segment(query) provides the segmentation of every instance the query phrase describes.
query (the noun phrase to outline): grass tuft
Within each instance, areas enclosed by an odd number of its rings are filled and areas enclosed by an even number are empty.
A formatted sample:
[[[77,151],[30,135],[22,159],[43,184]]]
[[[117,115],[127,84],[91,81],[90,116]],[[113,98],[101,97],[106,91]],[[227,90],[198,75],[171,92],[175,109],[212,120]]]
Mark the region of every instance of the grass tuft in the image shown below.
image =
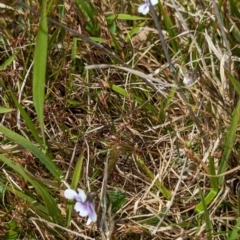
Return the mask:
[[[235,0],[178,1],[166,0],[150,7],[149,13],[145,15],[138,13],[138,7],[145,1],[89,1],[45,1],[31,1],[31,7],[27,2],[2,0],[0,6],[0,122],[1,151],[0,156],[0,239],[9,239],[145,239],[195,239],[240,239],[240,204],[239,173],[240,145],[239,136],[240,102],[239,65],[240,19],[239,2]],[[86,226],[86,218],[80,217],[74,209],[74,203],[65,199],[63,193],[66,188],[84,189],[94,201],[98,218],[96,223]]]

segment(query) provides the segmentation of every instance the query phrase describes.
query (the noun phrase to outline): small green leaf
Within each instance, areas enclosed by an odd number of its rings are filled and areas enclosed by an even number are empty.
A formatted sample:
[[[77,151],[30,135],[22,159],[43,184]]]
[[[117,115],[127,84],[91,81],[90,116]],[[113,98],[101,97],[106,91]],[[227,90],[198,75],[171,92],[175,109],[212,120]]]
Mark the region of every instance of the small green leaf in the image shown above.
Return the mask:
[[[11,65],[11,64],[13,61],[15,57],[15,55],[10,56],[1,66],[0,64],[0,70],[5,70],[7,66]]]
[[[19,233],[15,231],[11,230],[7,232],[6,232],[4,236],[3,235],[3,240],[14,240],[18,239],[18,237]]]
[[[110,203],[112,204],[112,212],[115,213],[127,202],[126,198],[126,194],[124,192],[117,190],[113,191],[107,191],[107,195],[108,195],[110,199]]]
[[[113,19],[122,20],[128,20],[133,21],[140,20],[144,20],[148,19],[145,17],[141,17],[133,15],[127,14],[111,14],[106,16],[106,20],[115,20]]]
[[[77,100],[72,99],[68,99],[67,101],[69,104],[73,106],[77,106],[81,105],[81,102]]]
[[[102,38],[96,37],[91,37],[89,38],[95,42],[102,43],[106,43],[106,40]]]
[[[14,109],[10,108],[0,106],[0,114],[5,113],[12,112],[13,110]]]
[[[123,88],[118,86],[114,84],[108,84],[107,82],[107,87],[111,88],[112,90],[116,92],[125,97],[128,97],[128,92],[124,89]]]

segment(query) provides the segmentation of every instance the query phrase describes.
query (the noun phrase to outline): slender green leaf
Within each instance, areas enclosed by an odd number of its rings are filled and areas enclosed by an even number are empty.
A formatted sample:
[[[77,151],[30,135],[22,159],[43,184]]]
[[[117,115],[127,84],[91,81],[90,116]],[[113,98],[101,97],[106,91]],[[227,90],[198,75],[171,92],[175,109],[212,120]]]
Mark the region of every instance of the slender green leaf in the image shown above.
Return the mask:
[[[235,139],[237,129],[240,118],[240,100],[239,100],[235,109],[233,113],[232,120],[229,128],[225,138],[225,141],[223,153],[219,168],[218,174],[221,174],[225,172],[227,167],[228,161],[230,154],[231,154]],[[223,178],[224,177],[219,177],[219,184],[222,184]]]
[[[125,40],[127,41],[131,40],[131,37],[138,33],[141,28],[145,25],[145,21],[132,28],[130,32],[126,35]]]
[[[140,20],[144,20],[148,19],[146,17],[142,17],[128,14],[111,14],[107,16],[106,15],[106,20],[115,20],[113,19],[122,20],[126,20],[135,21]]]
[[[112,206],[112,212],[115,213],[127,202],[126,198],[126,194],[124,192],[117,190],[113,190],[115,191],[107,191],[107,194],[110,199],[109,198],[110,202],[110,203],[108,203],[109,205],[111,202]]]
[[[11,65],[11,64],[15,58],[15,55],[10,56],[1,66],[0,64],[0,71],[3,70],[5,70],[7,66]]]
[[[29,116],[25,110],[22,106],[18,101],[14,94],[11,90],[9,90],[11,97],[19,111],[20,111],[21,115],[23,118],[28,127],[28,128],[31,132],[31,134],[32,134],[34,138],[41,147],[43,147],[43,143],[39,136],[36,128]]]
[[[47,61],[48,39],[48,29],[46,11],[46,0],[43,0],[42,2],[40,23],[37,35],[36,44],[34,54],[33,80],[33,100],[35,108],[37,113],[38,119],[40,125],[42,137],[44,145],[45,145],[44,122],[44,99],[45,93],[44,93]]]
[[[234,112],[230,126],[225,139],[225,145],[222,158],[220,164],[218,172],[218,174],[223,174],[226,170],[228,161],[234,142],[237,128],[240,117],[240,101],[239,101],[234,111]],[[218,192],[218,184],[222,184],[223,178],[223,177],[216,178],[212,177],[211,180],[212,188],[208,195],[206,196],[204,202],[208,205],[214,199]],[[214,163],[212,159],[210,159],[209,164],[210,162],[210,166],[209,171],[211,175],[215,175]],[[202,212],[203,210],[203,206],[202,201],[196,206],[195,211],[198,212]],[[217,184],[216,180],[217,181],[219,182]]]
[[[82,165],[84,156],[84,152],[82,152],[82,153],[78,159],[75,168],[72,179],[71,187],[72,189],[76,189],[78,186],[80,180],[82,168]]]
[[[96,17],[97,15],[96,9],[94,7],[93,3],[89,0],[81,1],[83,0],[76,0],[76,3],[79,8],[83,14],[85,19],[85,23],[86,23],[85,27],[91,34],[96,35],[96,34],[98,35],[100,27],[100,23],[97,19]]]
[[[211,189],[207,196],[205,197],[204,201],[206,205],[207,205],[212,202],[212,201],[215,197],[217,195],[217,191],[215,189]],[[196,206],[195,211],[198,213],[202,212],[204,209],[203,203],[202,201]]]
[[[218,178],[214,177],[210,177],[211,185],[211,189],[207,196],[205,197],[204,202],[204,203],[206,206],[213,201],[213,200],[216,196],[218,192]],[[215,170],[214,161],[212,157],[209,157],[209,171],[210,175],[216,176]],[[199,213],[203,211],[204,211],[204,207],[202,199],[201,202],[196,206],[195,211]]]
[[[208,235],[207,239],[210,240],[212,239],[211,234],[212,226],[208,211],[206,202],[205,201],[203,194],[200,187],[199,188],[199,194],[200,192],[201,201],[203,208],[204,214],[206,225],[206,230]]]
[[[168,96],[166,100],[163,100],[163,104],[161,105],[160,116],[161,120],[165,120],[166,114],[166,110],[167,108],[171,103],[175,95],[177,89],[174,87],[173,86],[169,92]]]
[[[121,87],[118,86],[114,84],[108,84],[107,82],[107,86],[113,90],[114,91],[120,94],[125,97],[129,97],[127,96],[129,95],[127,91]]]
[[[213,160],[212,156],[209,156],[209,171],[210,175],[211,175],[215,176],[216,174],[215,169],[214,158]],[[218,191],[218,178],[216,177],[210,177],[211,185],[213,190],[217,193]]]
[[[237,193],[237,204],[238,214],[240,217],[240,189],[238,186]]]
[[[92,6],[91,7],[91,2],[88,0],[83,1],[81,0],[76,0],[76,2],[79,8],[82,12],[84,15],[86,22],[92,21],[93,23],[95,20],[95,12]]]
[[[89,38],[95,42],[100,43],[106,43],[106,40],[102,38],[98,37],[91,37]]]
[[[83,160],[84,156],[84,152],[82,152],[82,153],[78,159],[77,164],[76,164],[72,179],[71,188],[71,189],[75,189],[77,188],[81,177],[82,167]],[[72,204],[68,204],[67,206],[66,215],[66,227],[69,227],[70,225],[72,210]]]
[[[11,160],[10,159],[5,157],[4,155],[0,154],[0,160],[3,162],[19,174],[26,180],[34,186],[34,187],[38,193],[42,198],[45,204],[48,211],[48,213],[53,220],[53,221],[57,223],[61,223],[62,221],[61,215],[59,210],[55,201],[49,193],[46,187],[41,184],[40,182],[36,181],[34,177],[32,177],[32,174],[28,172],[22,166],[17,163],[15,163]]]
[[[41,204],[37,201],[29,196],[18,190],[8,186],[5,186],[6,189],[16,195],[23,200],[31,204],[31,208],[32,207],[39,210],[44,213],[47,214],[48,212],[45,206]]]
[[[171,18],[172,16],[172,14],[167,11],[165,7],[161,7],[163,6],[160,4],[159,4],[165,25],[166,29],[169,34],[170,37],[170,41],[174,50],[175,54],[176,53],[179,51],[179,47],[175,38],[178,35],[176,31],[175,32],[175,28]]]
[[[27,149],[35,155],[44,165],[51,173],[56,179],[60,180],[60,171],[55,164],[52,159],[45,154],[33,144],[31,142],[20,135],[8,129],[2,125],[0,123],[0,132],[4,134],[4,135],[20,145]]]
[[[228,72],[226,72],[234,88],[239,95],[240,95],[240,85],[239,81],[235,78]]]
[[[229,238],[227,239],[230,240],[235,240],[239,239],[240,229],[240,217],[239,219],[238,217],[237,222],[232,231],[231,230],[231,234]]]
[[[154,180],[155,176],[144,163],[140,158],[141,157],[136,156],[136,159],[135,160],[139,168],[152,180]],[[170,199],[171,197],[171,193],[160,181],[156,180],[155,185],[167,199]]]
[[[12,108],[8,108],[6,107],[0,106],[0,114],[5,113],[11,112],[14,110]]]
[[[237,16],[235,17],[240,18],[240,13],[239,8],[236,3],[236,0],[229,0],[231,12],[233,16]]]

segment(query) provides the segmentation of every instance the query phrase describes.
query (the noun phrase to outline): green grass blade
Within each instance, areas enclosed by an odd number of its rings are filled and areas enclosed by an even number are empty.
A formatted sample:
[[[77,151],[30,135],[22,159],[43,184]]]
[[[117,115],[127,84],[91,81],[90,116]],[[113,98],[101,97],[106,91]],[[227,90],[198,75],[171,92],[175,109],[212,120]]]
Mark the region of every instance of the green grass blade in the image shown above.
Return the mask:
[[[216,174],[215,169],[214,160],[211,155],[210,157],[209,155],[209,171],[210,175],[211,175],[215,176]],[[211,184],[212,188],[215,192],[218,192],[218,178],[216,177],[210,177]]]
[[[240,100],[239,100],[235,109],[233,113],[232,120],[225,139],[225,143],[222,157],[219,168],[218,174],[221,174],[225,172],[227,167],[228,160],[230,155],[231,154],[235,139],[237,129],[240,117]],[[219,184],[222,184],[223,178],[224,177],[220,177],[219,180]]]
[[[14,162],[8,158],[3,155],[0,154],[0,160],[11,168],[16,172],[19,174],[26,180],[30,183],[32,184],[38,193],[42,198],[45,204],[48,211],[49,216],[52,218],[55,223],[61,223],[62,221],[61,215],[59,210],[55,201],[49,193],[48,189],[40,183],[39,182],[34,179],[36,178],[31,177],[31,174],[26,171],[22,166],[17,163]]]
[[[84,155],[84,152],[82,152],[82,153],[78,159],[77,164],[76,164],[72,179],[71,188],[72,189],[76,189],[78,187],[79,181],[81,177],[82,167]],[[72,212],[72,204],[68,204],[67,206],[66,215],[66,227],[69,227],[70,225],[71,218]]]
[[[90,1],[86,0],[88,1],[76,0],[76,3],[79,8],[82,12],[85,18],[86,22],[92,21],[92,25],[94,22],[95,12]]]
[[[223,154],[219,168],[218,174],[221,174],[225,172],[227,167],[228,159],[232,150],[232,149],[234,142],[237,128],[240,117],[240,101],[239,101],[234,111],[230,127],[226,136],[225,146],[224,149]],[[207,205],[213,200],[216,195],[218,191],[218,184],[222,184],[223,178],[224,177],[215,178],[217,179],[215,181],[214,177],[209,179],[211,179],[212,188],[209,194],[206,196],[205,201]],[[210,162],[210,173],[211,175],[215,175],[214,165],[213,160],[210,159],[209,164]],[[201,201],[196,207],[195,210],[197,212],[202,212],[203,210],[203,205]]]
[[[238,218],[237,221],[236,225],[234,227],[228,240],[235,240],[239,239],[240,227],[240,218]]]
[[[123,88],[114,84],[108,83],[107,82],[107,87],[111,88],[111,89],[117,93],[123,95],[121,96],[128,97],[129,96],[128,92]]]
[[[210,203],[211,203],[213,199],[214,199],[218,192],[218,178],[214,177],[210,177],[211,185],[211,189],[207,196],[205,198],[203,203],[202,199],[201,202],[196,206],[195,211],[199,213],[203,211],[205,211],[204,208],[204,203],[206,206]],[[209,171],[210,175],[216,175],[215,170],[214,161],[212,157],[210,157],[209,160]],[[203,192],[199,193],[202,194],[202,193]]]
[[[42,2],[40,23],[37,35],[36,44],[34,54],[33,80],[33,99],[34,105],[36,110],[39,123],[41,130],[42,137],[44,145],[45,145],[44,122],[44,115],[43,117],[44,109],[44,98],[45,92],[44,94],[45,85],[47,57],[48,43],[48,29],[46,11],[46,1],[44,0]]]
[[[172,87],[171,90],[170,90],[166,100],[164,98],[163,103],[162,105],[161,103],[160,114],[159,112],[160,118],[161,120],[165,120],[166,114],[166,110],[169,105],[170,105],[173,100],[174,97],[177,89],[174,87]]]
[[[12,108],[8,108],[6,107],[0,106],[0,114],[11,112],[14,110]]]
[[[55,164],[52,159],[45,154],[33,144],[31,142],[20,135],[8,129],[2,125],[0,125],[0,132],[4,134],[6,137],[10,139],[27,149],[36,156],[49,171],[56,179],[60,180],[60,175],[61,177],[60,171]]]
[[[74,72],[75,70],[76,65],[77,51],[77,46],[78,38],[74,37],[76,38],[73,38],[72,48],[71,57],[72,62],[71,71]]]
[[[106,16],[106,20],[116,20],[114,19],[121,20],[125,20],[134,21],[141,20],[145,20],[148,18],[139,16],[136,15],[124,14],[123,14],[119,13],[121,14],[110,14]]]
[[[47,214],[47,212],[48,214],[48,212],[45,206],[36,201],[36,199],[34,199],[20,191],[16,189],[12,189],[14,188],[7,186],[5,186],[1,185],[9,191],[16,195],[23,200],[31,204],[31,207],[35,208],[36,209],[37,209],[43,213]],[[45,218],[45,220],[47,215],[43,218]]]
[[[217,191],[213,189],[212,188],[206,197],[205,197],[204,201],[206,205],[207,205],[212,202],[212,201],[215,197],[217,195]],[[198,213],[202,212],[204,209],[203,203],[202,201],[196,206],[195,211]]]
[[[159,3],[161,11],[163,18],[167,33],[168,31],[170,38],[170,40],[171,44],[174,51],[176,54],[179,50],[179,48],[176,40],[175,39],[176,36],[178,35],[175,29],[174,25],[171,19],[172,14],[166,10],[168,9],[164,7],[160,4]]]
[[[97,16],[97,12],[93,5],[91,1],[87,0],[84,1],[80,0],[75,0],[78,7],[83,14],[85,19],[86,24],[85,28],[93,35],[95,36],[99,34],[100,24],[96,17]]]
[[[144,163],[140,158],[141,157],[136,156],[136,159],[135,160],[139,168],[152,180],[154,180],[155,176]],[[155,185],[166,198],[169,199],[171,198],[171,193],[160,181],[156,180]]]
[[[240,189],[238,186],[237,193],[237,204],[238,214],[240,217]]]
[[[71,187],[72,189],[76,189],[78,186],[80,179],[82,170],[82,166],[84,155],[84,151],[80,156],[77,161],[77,164],[76,164],[72,179]]]
[[[3,70],[5,70],[10,64],[11,66],[11,64],[14,60],[15,59],[15,55],[13,55],[9,57],[4,63],[0,65],[0,71]]]
[[[236,92],[240,95],[240,85],[239,81],[235,78],[228,72],[226,72],[234,88]]]
[[[36,128],[35,127],[35,126],[31,120],[29,116],[26,112],[22,106],[18,101],[16,97],[12,91],[10,89],[9,93],[10,92],[11,97],[19,111],[20,111],[20,113],[28,127],[28,128],[31,132],[32,135],[37,142],[41,147],[43,147],[43,143],[39,136]]]
[[[201,200],[203,207],[204,214],[206,225],[206,229],[207,235],[208,233],[207,239],[210,240],[212,239],[211,234],[212,226],[208,211],[206,202],[205,201],[203,194],[200,187],[199,186],[199,191],[201,199]]]

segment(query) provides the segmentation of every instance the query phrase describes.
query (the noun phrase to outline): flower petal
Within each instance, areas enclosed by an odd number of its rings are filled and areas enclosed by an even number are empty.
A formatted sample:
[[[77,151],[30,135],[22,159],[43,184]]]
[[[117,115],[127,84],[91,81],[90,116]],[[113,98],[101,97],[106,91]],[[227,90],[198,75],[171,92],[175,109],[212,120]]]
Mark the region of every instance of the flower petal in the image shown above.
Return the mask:
[[[150,0],[152,5],[156,5],[158,2],[158,0]]]
[[[89,210],[89,214],[88,215],[92,222],[96,222],[97,220],[97,216],[93,203],[90,203]]]
[[[86,203],[85,202],[87,198],[86,194],[85,194],[84,190],[83,190],[79,188],[77,189],[78,191],[78,196],[81,200],[82,203]]]
[[[87,221],[86,225],[89,225],[92,221],[90,217],[89,217]]]
[[[80,202],[76,202],[76,203],[74,207],[75,211],[79,212],[79,214],[81,217],[85,217],[89,215],[89,209],[87,204],[84,204]]]
[[[149,11],[149,5],[147,4],[142,4],[144,5],[140,5],[138,8],[138,12],[143,14],[146,15]]]
[[[65,198],[70,199],[77,199],[78,197],[78,195],[76,191],[71,189],[66,189],[64,192],[64,194]]]

